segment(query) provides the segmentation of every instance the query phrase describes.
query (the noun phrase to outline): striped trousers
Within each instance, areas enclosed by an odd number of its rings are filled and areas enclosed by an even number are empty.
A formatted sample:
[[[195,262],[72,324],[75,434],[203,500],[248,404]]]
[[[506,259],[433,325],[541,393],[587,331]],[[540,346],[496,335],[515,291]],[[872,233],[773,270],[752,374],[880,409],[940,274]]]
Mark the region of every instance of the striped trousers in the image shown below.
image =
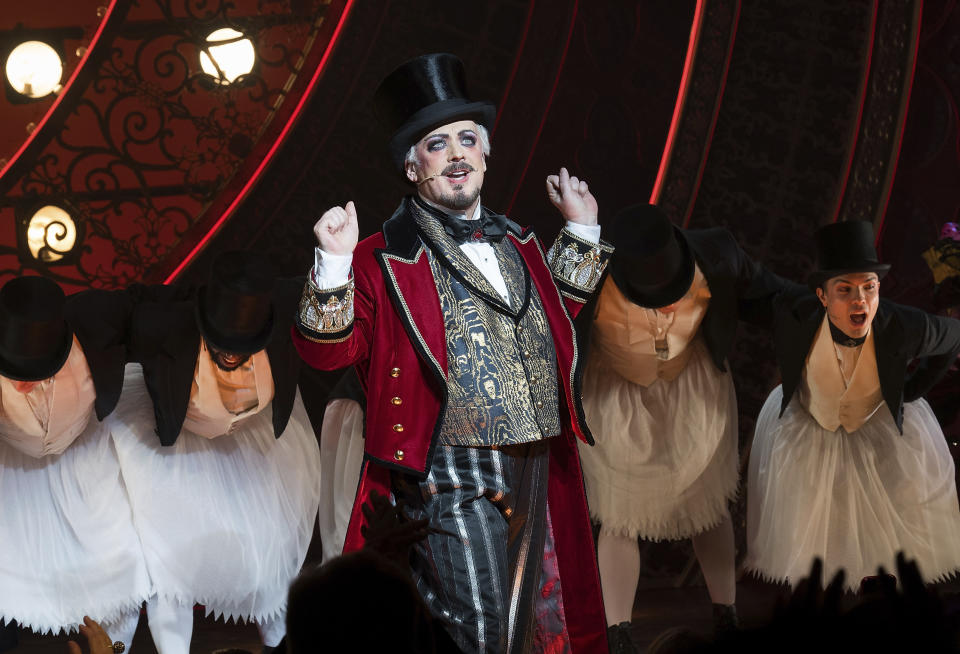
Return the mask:
[[[433,533],[414,547],[411,560],[414,581],[433,615],[444,621],[453,639],[464,652],[518,653],[532,651],[538,598],[540,594],[547,523],[547,493],[549,445],[545,440],[490,449],[437,445],[426,480],[396,473],[392,476],[395,495],[404,502],[411,519],[428,518],[430,526],[449,533]]]

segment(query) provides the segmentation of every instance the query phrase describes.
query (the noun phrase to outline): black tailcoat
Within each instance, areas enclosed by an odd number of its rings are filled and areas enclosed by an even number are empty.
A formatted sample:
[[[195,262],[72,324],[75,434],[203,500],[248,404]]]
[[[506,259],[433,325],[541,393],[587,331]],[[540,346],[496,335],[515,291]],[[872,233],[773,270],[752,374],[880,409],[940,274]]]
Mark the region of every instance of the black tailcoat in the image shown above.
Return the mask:
[[[128,324],[134,302],[134,296],[126,290],[114,291],[91,290],[77,293],[68,297],[64,309],[65,319],[73,330],[84,352],[96,392],[95,409],[98,419],[102,421],[113,411],[119,400],[123,383],[124,369],[127,358],[127,336]]]
[[[791,284],[752,260],[740,247],[731,233],[726,228],[716,227],[699,230],[683,230],[698,265],[708,284],[711,296],[708,308],[699,329],[714,363],[719,370],[726,371],[726,359],[732,349],[738,320],[767,325],[772,318],[770,308],[773,297]],[[580,350],[586,354],[589,344],[589,336],[600,292],[594,294],[576,320]],[[614,256],[622,256],[618,251]]]
[[[196,294],[192,292],[188,298],[178,297],[156,301],[143,301],[134,307],[130,330],[130,359],[142,365],[146,385],[154,406],[157,433],[162,445],[172,445],[179,435],[186,415],[201,338],[195,315]],[[284,431],[292,410],[301,368],[301,360],[292,343],[290,332],[302,292],[304,279],[277,280],[274,288],[272,333],[265,349],[269,359],[274,386],[272,407],[275,436],[279,437]]]
[[[133,284],[126,289],[109,291],[97,289],[82,291],[67,297],[63,316],[74,332],[84,352],[96,391],[95,410],[99,421],[105,419],[116,407],[122,390],[125,364],[129,361],[129,334],[130,322],[134,307],[141,302],[180,299],[187,297],[192,290],[188,287]]]
[[[960,321],[930,314],[915,308],[881,299],[872,326],[879,378],[883,397],[898,428],[902,434],[903,401],[912,401],[926,393],[948,369],[960,351]],[[814,293],[807,289],[782,293],[773,303],[776,356],[782,377],[783,397],[780,415],[784,412],[798,386],[809,351],[823,320],[825,309]],[[917,366],[908,375],[908,365],[915,359],[919,360]]]

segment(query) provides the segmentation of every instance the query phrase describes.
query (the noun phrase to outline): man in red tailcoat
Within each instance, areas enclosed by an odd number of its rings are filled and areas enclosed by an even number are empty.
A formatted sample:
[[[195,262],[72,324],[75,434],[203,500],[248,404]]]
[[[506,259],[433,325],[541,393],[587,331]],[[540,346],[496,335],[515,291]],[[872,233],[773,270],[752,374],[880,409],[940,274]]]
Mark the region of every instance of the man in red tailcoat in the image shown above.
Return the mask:
[[[359,508],[375,490],[401,501],[409,518],[428,521],[431,534],[411,552],[411,572],[423,598],[459,646],[466,652],[607,651],[604,614],[576,441],[592,442],[579,401],[579,356],[570,320],[594,291],[612,250],[600,241],[596,202],[585,183],[562,172],[547,178],[548,195],[567,223],[547,254],[532,232],[479,204],[495,110],[492,104],[468,100],[461,61],[449,54],[430,54],[407,62],[382,81],[374,100],[378,115],[394,132],[389,146],[395,164],[416,188],[377,233],[359,243],[354,203],[326,211],[313,229],[320,245],[301,302],[294,339],[301,356],[312,366],[329,370],[355,364],[366,393],[365,457],[345,550],[359,549],[364,516]]]

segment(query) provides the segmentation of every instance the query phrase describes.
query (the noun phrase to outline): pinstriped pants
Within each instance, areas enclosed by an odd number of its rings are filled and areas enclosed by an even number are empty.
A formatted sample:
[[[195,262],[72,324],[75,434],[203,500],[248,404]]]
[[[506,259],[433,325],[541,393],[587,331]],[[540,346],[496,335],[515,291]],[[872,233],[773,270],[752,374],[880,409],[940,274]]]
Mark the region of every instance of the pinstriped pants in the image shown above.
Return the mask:
[[[444,621],[455,642],[464,652],[530,652],[536,623],[535,604],[540,590],[546,528],[546,518],[549,445],[545,440],[493,449],[437,445],[427,479],[423,480],[395,473],[393,479],[395,494],[405,502],[411,519],[429,518],[429,525],[452,533],[431,535],[415,547],[411,559],[414,581],[432,613]]]

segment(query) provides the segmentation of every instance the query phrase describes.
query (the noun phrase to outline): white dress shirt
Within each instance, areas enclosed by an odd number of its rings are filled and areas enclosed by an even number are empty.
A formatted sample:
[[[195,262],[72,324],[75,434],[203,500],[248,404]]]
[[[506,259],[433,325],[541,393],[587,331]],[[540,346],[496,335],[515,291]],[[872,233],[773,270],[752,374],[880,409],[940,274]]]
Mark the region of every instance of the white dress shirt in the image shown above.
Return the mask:
[[[25,454],[35,458],[62,453],[84,430],[94,411],[96,392],[88,365],[81,346],[74,336],[71,350],[65,363],[53,377],[41,382],[27,394],[16,391],[15,381],[0,376],[0,441],[4,441]]]
[[[275,392],[269,360],[264,349],[250,356],[246,362],[232,371],[224,371],[215,364],[205,340],[201,340],[187,411],[183,427],[204,438],[212,438],[231,433],[247,418],[260,412],[272,401]]]

